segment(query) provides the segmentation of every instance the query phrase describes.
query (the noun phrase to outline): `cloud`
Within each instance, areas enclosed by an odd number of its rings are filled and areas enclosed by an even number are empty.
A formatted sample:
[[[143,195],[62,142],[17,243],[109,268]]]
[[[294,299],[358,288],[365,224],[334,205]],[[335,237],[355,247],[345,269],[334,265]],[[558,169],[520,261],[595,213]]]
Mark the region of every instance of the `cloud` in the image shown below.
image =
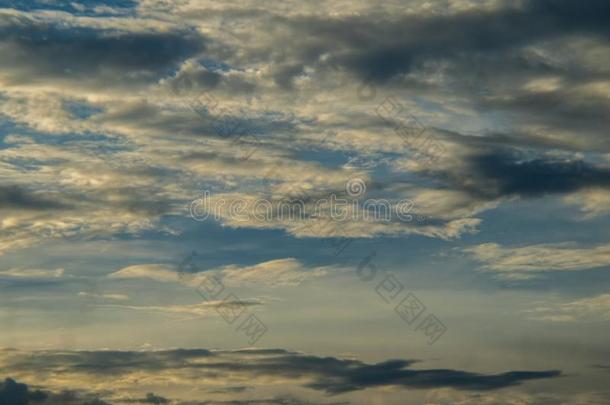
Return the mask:
[[[224,387],[216,389],[211,389],[210,392],[213,393],[227,393],[244,392],[250,389],[251,389],[251,387],[245,386],[232,386],[228,387]]]
[[[393,163],[397,170],[406,170],[416,172],[443,185],[437,189],[421,190],[413,199],[422,213],[434,214],[436,218],[445,218],[470,216],[495,208],[501,204],[521,199],[538,199],[542,197],[556,196],[563,197],[566,203],[581,205],[584,212],[590,216],[604,214],[605,193],[610,192],[610,169],[607,164],[586,162],[581,155],[565,152],[541,152],[533,148],[518,147],[514,141],[508,143],[500,137],[495,136],[477,137],[467,137],[456,134],[446,134],[446,158],[438,162],[415,161],[403,158]],[[428,201],[435,194],[442,197],[441,201]]]
[[[275,8],[254,0],[237,2],[187,1],[20,2],[8,0],[0,11],[0,173],[0,255],[48,242],[60,247],[79,241],[117,239],[128,242],[141,236],[174,240],[198,227],[222,225],[221,233],[262,235],[282,231],[290,238],[366,238],[417,235],[448,240],[476,233],[489,211],[521,199],[558,201],[581,208],[584,219],[609,213],[610,169],[602,154],[610,152],[607,130],[610,120],[610,54],[607,0],[577,2],[544,0],[502,1],[454,0],[299,2],[290,0]],[[320,393],[350,392],[363,389],[444,386],[482,390],[515,384],[543,374],[480,374],[454,370],[419,370],[408,360],[375,364],[270,351],[252,361],[258,370],[247,367],[253,353],[214,353],[215,365],[173,357],[148,355],[99,355],[99,363],[109,371],[123,364],[126,381],[107,377],[99,386],[124,388],[142,375],[127,370],[127,365],[144,367],[143,383],[195,381],[184,393],[197,384],[241,387],[268,379],[280,387],[284,380]],[[345,181],[354,176],[364,179],[371,197],[413,200],[416,222],[334,221],[328,215],[291,222],[274,213],[269,219],[240,221],[226,210],[219,213],[218,224],[196,224],[186,208],[204,185],[227,203],[240,200],[302,198],[307,208],[317,199],[344,195]],[[489,273],[512,280],[538,276],[554,271],[577,271],[608,267],[610,251],[606,245],[551,244],[527,246],[491,243],[465,250]],[[277,256],[275,260],[202,269],[186,277],[162,260],[116,268],[111,280],[146,279],[195,286],[205,275],[215,275],[228,286],[293,287],[341,269],[310,266],[294,258]],[[414,116],[425,128],[425,136],[436,137],[445,152],[436,162],[418,158],[394,131],[393,124],[378,116],[378,105],[390,94],[404,104],[396,119]],[[554,320],[607,319],[605,295],[549,305],[532,314]],[[189,305],[115,305],[108,308],[202,317],[228,303],[208,302]],[[63,280],[61,270],[6,267],[0,277]],[[96,304],[131,304],[123,294],[82,292],[77,295]],[[248,394],[257,393],[259,403],[303,403],[251,391],[234,400],[246,403]],[[86,353],[60,353],[80,378],[76,362]],[[229,303],[233,306],[265,305],[264,298]],[[143,391],[138,397],[107,394],[102,400],[113,404],[117,398],[146,398]],[[158,398],[172,398],[171,393],[160,392]],[[168,366],[167,375],[152,375]]]
[[[224,283],[229,286],[257,285],[261,285],[273,287],[290,286],[295,286],[300,284],[307,279],[318,278],[327,275],[328,270],[322,267],[311,269],[307,269],[297,260],[293,258],[287,258],[268,261],[252,266],[247,267],[229,266],[219,270],[220,276]]]
[[[589,218],[609,213],[610,211],[610,190],[599,188],[591,187],[569,195],[564,198],[567,203],[578,205],[581,207],[581,211],[585,214],[585,217]]]
[[[21,382],[18,382],[11,378],[6,378],[4,382],[0,384],[0,403],[4,405],[34,405],[38,404],[43,405],[112,405],[100,399],[98,395],[84,390],[77,390],[65,389],[60,392],[54,392],[47,390],[31,390],[29,385]],[[152,399],[156,398],[153,395]]]
[[[243,400],[227,400],[207,401],[200,403],[206,405],[348,405],[350,402],[322,402],[318,401],[314,402],[309,400],[301,399],[290,396],[279,396],[277,397],[273,397],[250,400],[247,399]]]
[[[130,29],[125,26],[94,26],[86,24],[85,19],[71,18],[53,18],[52,14],[23,13],[4,11],[0,15],[0,32],[2,37],[0,48],[6,56],[0,63],[0,81],[14,85],[31,83],[34,78],[38,82],[46,80],[62,80],[70,82],[78,79],[84,85],[94,83],[98,85],[129,86],[131,82],[151,82],[186,58],[202,50],[205,42],[204,38],[194,31],[186,29],[143,29],[136,24]],[[113,21],[99,19],[99,23]]]
[[[0,80],[4,85],[2,112],[18,132],[36,131],[28,144],[12,144],[1,153],[2,171],[18,184],[6,199],[19,213],[10,216],[12,239],[0,233],[3,251],[27,247],[50,238],[109,236],[155,228],[162,216],[187,214],[177,208],[188,202],[197,181],[217,182],[236,196],[254,197],[256,178],[265,178],[262,195],[280,196],[305,184],[315,191],[340,190],[351,173],[338,154],[349,154],[357,160],[383,161],[413,184],[411,197],[426,202],[431,213],[426,224],[353,222],[332,232],[348,237],[397,236],[411,234],[448,239],[475,232],[481,220],[475,215],[516,198],[575,194],[594,188],[598,196],[608,189],[608,168],[584,157],[556,160],[547,153],[556,149],[594,153],[610,149],[602,125],[610,107],[603,96],[606,83],[607,27],[599,22],[608,5],[597,0],[575,7],[563,2],[552,6],[544,0],[529,0],[517,4],[457,2],[374,5],[365,1],[344,6],[294,4],[283,10],[266,10],[251,2],[239,6],[186,2],[172,3],[144,2],[122,11],[104,8],[96,12],[87,4],[43,11],[27,7],[3,10],[0,17],[1,47]],[[437,135],[448,152],[439,163],[415,163],[411,152],[374,111],[389,91],[405,102],[406,110],[426,124],[426,133]],[[239,222],[223,217],[221,222],[234,228],[281,229],[296,237],[332,237],[322,220],[303,226],[282,221]],[[67,201],[56,201],[69,212],[32,216],[21,211],[58,211],[51,198],[25,190],[30,178],[54,195],[71,195]],[[248,161],[218,127],[238,126],[240,141],[257,147],[257,154]],[[368,105],[358,94],[364,78],[377,95]],[[592,215],[602,212],[603,197],[593,206],[580,196],[583,208]],[[483,117],[495,113],[508,128],[499,129]],[[434,204],[430,197],[435,193],[451,200],[446,204]],[[476,121],[479,128],[461,131],[463,121]],[[93,134],[95,141],[74,141],[75,135]],[[69,136],[68,140],[49,142],[47,134]],[[425,177],[426,187],[420,187],[413,175]],[[75,113],[73,105],[84,106],[85,114]],[[179,83],[189,83],[184,92],[176,91]],[[566,45],[574,52],[555,54]],[[374,173],[362,170],[374,183]],[[532,156],[518,156],[526,148]],[[381,190],[390,193],[392,184]],[[476,132],[479,136],[459,135]]]
[[[37,137],[3,150],[6,172],[23,185],[23,164],[36,168],[37,183],[59,195],[71,195],[62,208],[73,208],[56,218],[15,214],[8,220],[15,225],[3,251],[26,247],[50,238],[138,232],[155,227],[162,216],[187,214],[177,208],[192,200],[193,178],[201,178],[239,189],[232,195],[254,198],[251,187],[256,178],[265,177],[264,196],[280,196],[306,185],[312,190],[339,191],[352,173],[339,162],[320,162],[319,150],[355,154],[360,159],[387,160],[398,173],[424,175],[438,187],[413,187],[411,197],[427,204],[417,208],[434,214],[423,224],[353,222],[332,230],[337,236],[362,237],[414,234],[449,239],[475,232],[481,220],[474,215],[517,197],[530,198],[549,194],[570,195],[594,188],[602,194],[608,187],[608,168],[580,159],[553,159],[540,151],[528,158],[517,155],[526,146],[593,150],[606,137],[590,136],[591,127],[579,145],[566,141],[574,137],[555,135],[555,124],[535,125],[521,116],[508,135],[498,135],[496,128],[485,128],[485,136],[461,136],[459,130],[449,131],[442,122],[454,122],[450,112],[465,108],[451,99],[441,102],[443,113],[427,111],[412,100],[404,99],[406,107],[428,124],[427,133],[437,135],[450,153],[439,164],[414,163],[410,152],[375,113],[375,107],[389,89],[437,100],[478,61],[491,81],[501,73],[510,91],[502,105],[497,96],[479,100],[484,109],[518,109],[521,104],[535,105],[557,118],[558,114],[551,108],[559,99],[583,109],[578,116],[605,116],[605,105],[594,109],[582,102],[602,87],[602,79],[587,84],[582,73],[577,78],[565,77],[575,73],[548,61],[542,67],[532,61],[530,46],[546,47],[536,41],[565,41],[566,32],[586,35],[588,48],[603,49],[603,28],[595,17],[605,4],[587,3],[575,24],[566,18],[568,6],[546,7],[539,1],[528,1],[519,6],[474,6],[453,9],[451,13],[434,13],[418,4],[398,13],[394,5],[384,6],[381,13],[357,15],[338,8],[333,18],[301,4],[311,14],[225,8],[208,9],[206,4],[167,5],[160,20],[157,8],[146,2],[128,16],[81,15],[70,9],[66,12],[4,11],[2,29],[7,35],[2,45],[9,56],[1,67],[8,90],[1,111],[14,122],[37,131],[68,135],[93,133],[100,137],[98,144],[70,142],[50,146]],[[224,216],[219,221],[234,228],[281,229],[296,237],[333,237],[322,220],[291,224],[280,220],[238,222]],[[359,108],[355,90],[361,83],[357,77],[373,78],[378,95],[366,112]],[[218,126],[238,126],[244,144],[256,146],[256,155],[247,160]],[[516,37],[501,21],[510,21],[526,30]],[[447,204],[434,204],[429,197],[435,193],[451,199]],[[24,197],[42,197],[36,194],[6,200],[20,202],[19,211],[27,210]],[[271,22],[282,32],[281,36],[264,34]],[[89,113],[76,115],[70,105],[84,105]],[[581,199],[590,215],[602,212]],[[533,30],[531,22],[541,18],[546,24]],[[506,89],[492,86],[492,94],[507,94]],[[176,91],[177,84],[188,82],[186,91]],[[235,38],[258,38],[255,42],[235,41]],[[442,77],[437,83],[425,78],[430,75]],[[473,96],[468,89],[459,89],[464,97]],[[246,31],[232,36],[232,27]],[[481,30],[487,33],[488,41],[481,41]],[[390,194],[392,184],[379,189]]]
[[[532,393],[508,391],[488,393],[474,393],[462,392],[450,389],[443,388],[430,391],[426,396],[424,405],[519,405],[523,404],[534,405],[568,405],[572,404],[587,405],[602,404],[608,393],[600,392],[562,393],[548,392]]]
[[[445,206],[448,210],[441,213],[436,209],[428,198],[432,193],[425,194],[426,190],[414,189],[413,202],[418,201],[424,204],[414,204],[399,191],[392,190],[393,185],[370,183],[376,193],[357,201],[349,197],[344,190],[346,182],[336,185],[313,184],[306,181],[288,179],[284,183],[276,187],[272,195],[233,193],[225,193],[197,198],[191,204],[191,211],[202,215],[198,220],[216,220],[232,228],[281,229],[298,238],[325,238],[333,237],[366,238],[378,236],[395,236],[412,234],[449,239],[456,238],[464,234],[476,232],[480,219],[463,216],[483,210],[474,206],[492,206],[493,204],[480,203],[467,196],[455,205],[449,203]],[[402,213],[400,206],[406,202],[409,206],[408,213]],[[421,212],[419,217],[425,219],[421,222],[415,221],[414,217]],[[439,216],[431,218],[423,217],[428,212]],[[366,206],[374,214],[364,215]],[[337,204],[332,205],[329,201],[334,198]],[[438,194],[450,195],[439,190]],[[465,203],[471,207],[459,206]],[[282,171],[282,166],[275,170]],[[377,193],[380,199],[375,199]]]
[[[183,263],[184,273],[179,273],[180,269],[176,269],[166,265],[158,264],[143,264],[129,266],[110,274],[109,278],[147,278],[162,282],[180,282],[190,286],[197,287],[207,277],[214,276],[227,286],[232,287],[251,286],[256,285],[270,287],[277,287],[296,286],[308,279],[318,278],[327,275],[331,268],[325,267],[308,268],[294,258],[283,258],[260,263],[252,266],[242,266],[232,265],[209,269],[200,269],[193,261],[191,256],[189,263]]]
[[[601,36],[607,31],[599,16],[608,11],[607,5],[600,0],[590,1],[576,9],[567,3],[550,6],[546,0],[529,0],[517,5],[513,4],[503,7],[473,7],[455,12],[409,12],[387,9],[380,13],[350,13],[345,10],[333,13],[332,17],[311,13],[297,16],[265,15],[256,15],[257,19],[281,26],[282,37],[272,36],[259,38],[266,46],[263,50],[273,63],[272,75],[279,87],[290,88],[299,77],[306,75],[307,70],[338,66],[362,78],[382,83],[420,69],[428,63],[459,62],[466,56],[474,57],[483,54],[503,55],[527,45],[570,35]],[[281,46],[284,52],[274,52],[270,45]],[[244,19],[253,20],[251,15],[246,14]],[[512,28],[517,28],[520,33],[516,36]],[[578,18],[573,17],[578,9]]]
[[[60,392],[44,391],[39,390],[31,391],[27,384],[17,382],[11,378],[7,378],[0,386],[0,400],[3,405],[101,405],[124,404],[153,404],[157,405],[164,404],[189,405],[195,404],[218,405],[226,404],[231,405],[313,405],[321,404],[328,405],[346,405],[350,402],[315,402],[304,400],[288,395],[255,399],[239,399],[229,400],[225,399],[198,401],[175,401],[153,393],[149,392],[141,397],[135,397],[116,393],[111,390],[106,390],[101,395],[111,397],[107,400],[102,400],[98,394],[81,389],[76,390],[65,389]],[[243,392],[242,387],[227,387],[227,390],[216,392],[224,394],[239,393]]]
[[[110,274],[108,277],[113,278],[121,279],[144,278],[149,278],[157,281],[166,282],[173,282],[178,281],[178,275],[172,267],[161,264],[140,264],[136,265],[128,266]]]
[[[12,354],[6,366],[10,370],[21,371],[29,367],[41,367],[48,371],[61,367],[68,375],[86,373],[95,378],[106,378],[111,375],[120,377],[125,381],[135,374],[150,373],[163,374],[180,371],[183,378],[190,380],[205,375],[210,377],[209,384],[221,381],[228,383],[245,378],[252,384],[263,384],[282,380],[334,395],[371,388],[391,387],[402,388],[432,388],[449,387],[460,390],[477,391],[487,391],[517,385],[529,380],[555,378],[561,374],[557,371],[512,371],[496,374],[483,374],[451,369],[413,369],[414,360],[390,360],[370,365],[357,360],[348,360],[332,357],[319,357],[276,349],[256,349],[232,351],[213,351],[192,349],[148,352],[109,351],[61,352],[48,351],[31,353],[28,357]],[[150,374],[146,378],[152,382]],[[181,372],[189,370],[187,374]]]
[[[10,378],[6,378],[3,383],[0,384],[0,403],[14,405],[25,405],[43,402],[46,398],[46,394],[40,391],[29,392],[29,387],[25,384],[18,383],[14,380]]]
[[[149,306],[144,306],[109,304],[101,305],[99,307],[134,310],[152,313],[160,313],[180,315],[191,315],[197,317],[203,317],[224,311],[233,311],[238,312],[250,307],[261,306],[265,304],[266,300],[255,298],[247,299],[230,299],[211,301],[204,301],[198,304],[186,305]]]
[[[610,245],[603,245],[587,248],[576,247],[572,244],[544,244],[510,248],[494,243],[488,243],[464,249],[483,265],[481,270],[495,273],[499,277],[509,279],[525,279],[540,276],[543,272],[562,271],[577,271],[610,266]]]
[[[602,186],[610,189],[610,169],[605,167],[598,167],[579,161],[566,161],[547,159],[520,160],[515,156],[500,152],[472,157],[470,163],[474,172],[479,174],[481,182],[471,189],[472,193],[486,193],[502,195],[540,196],[555,193],[566,193],[589,187]],[[485,186],[484,181],[490,183]]]
[[[158,405],[161,404],[165,404],[170,403],[170,400],[161,396],[156,395],[153,393],[147,393],[145,398],[135,399],[131,399],[124,402],[131,403],[135,403],[154,404]]]
[[[558,322],[593,321],[605,321],[610,320],[610,294],[602,294],[597,296],[584,298],[569,302],[559,303],[550,303],[546,306],[541,306],[525,311],[529,318],[535,320]]]
[[[27,279],[32,278],[59,278],[64,276],[64,269],[60,268],[54,270],[40,269],[22,269],[14,268],[4,271],[0,271],[0,277],[23,278]]]
[[[32,193],[16,185],[11,186],[0,186],[0,209],[40,210],[54,210],[66,208],[66,205],[58,200],[49,199],[48,196],[42,196],[41,193]]]
[[[69,147],[49,146],[45,147],[38,144],[18,143],[15,148],[1,149],[0,161],[7,162],[5,175],[21,185],[4,189],[3,216],[0,229],[0,254],[46,241],[74,236],[114,234],[122,228],[128,233],[140,229],[153,227],[156,218],[171,209],[171,199],[162,198],[162,201],[147,198],[136,188],[128,189],[122,182],[127,180],[140,187],[153,180],[145,172],[129,175],[125,172],[121,175],[115,170],[101,167],[99,158],[91,157],[88,169],[80,164],[83,156]],[[28,175],[30,182],[26,187],[23,177],[22,163],[32,168]],[[44,193],[30,191],[44,189]]]
[[[80,297],[92,299],[114,300],[128,300],[130,296],[123,294],[108,294],[110,293],[99,294],[84,292],[79,292],[77,295]]]

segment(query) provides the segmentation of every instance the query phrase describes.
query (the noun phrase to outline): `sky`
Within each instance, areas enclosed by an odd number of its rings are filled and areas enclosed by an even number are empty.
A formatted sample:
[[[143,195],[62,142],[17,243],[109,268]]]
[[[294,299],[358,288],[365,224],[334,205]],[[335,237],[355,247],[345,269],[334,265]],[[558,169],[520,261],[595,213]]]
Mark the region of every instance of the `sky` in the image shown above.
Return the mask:
[[[199,0],[0,0],[0,405],[253,404],[300,405],[376,404],[417,405],[610,405],[610,134],[610,3],[606,0],[337,0],[333,1]]]

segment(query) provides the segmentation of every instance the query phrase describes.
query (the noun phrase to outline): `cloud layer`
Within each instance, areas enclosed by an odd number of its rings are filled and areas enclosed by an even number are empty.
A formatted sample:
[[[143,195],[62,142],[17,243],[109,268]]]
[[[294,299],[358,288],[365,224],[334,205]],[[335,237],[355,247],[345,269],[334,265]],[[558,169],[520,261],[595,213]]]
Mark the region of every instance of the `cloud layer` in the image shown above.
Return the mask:
[[[412,367],[417,361],[396,359],[374,364],[369,364],[356,360],[331,357],[320,357],[277,349],[254,349],[231,351],[212,351],[200,349],[149,352],[117,351],[88,351],[68,352],[46,351],[27,353],[8,351],[3,352],[3,367],[15,375],[30,379],[44,371],[47,376],[62,369],[62,380],[39,376],[56,388],[62,385],[61,381],[75,383],[86,376],[86,380],[100,388],[107,387],[112,391],[105,395],[111,400],[135,380],[146,381],[146,385],[155,383],[160,378],[170,378],[183,387],[204,380],[203,387],[211,391],[216,384],[232,385],[247,382],[248,386],[257,387],[273,384],[299,385],[317,391],[332,395],[385,387],[408,388],[434,388],[449,387],[460,390],[477,391],[489,391],[520,384],[533,379],[546,379],[559,377],[560,371],[511,371],[494,374],[483,374],[451,369],[424,369]],[[118,376],[122,382],[112,384],[110,380]]]

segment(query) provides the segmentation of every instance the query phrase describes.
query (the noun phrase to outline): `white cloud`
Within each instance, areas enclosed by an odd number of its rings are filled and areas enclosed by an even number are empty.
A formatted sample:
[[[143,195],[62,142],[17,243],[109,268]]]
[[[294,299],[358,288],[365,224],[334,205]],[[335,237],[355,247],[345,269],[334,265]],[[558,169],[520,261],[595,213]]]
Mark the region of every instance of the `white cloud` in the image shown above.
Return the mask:
[[[466,253],[470,253],[475,259],[483,264],[482,270],[495,273],[501,278],[512,279],[525,279],[540,276],[540,272],[553,271],[575,271],[610,266],[610,245],[603,245],[587,248],[576,247],[572,244],[543,244],[520,247],[508,248],[495,243],[488,243],[464,249]]]
[[[595,321],[605,321],[610,320],[610,294],[602,294],[597,296],[584,298],[568,302],[560,303],[554,303],[524,311],[530,319],[555,322]]]
[[[80,297],[93,299],[116,300],[128,300],[129,296],[125,294],[119,294],[107,293],[99,294],[84,292],[79,292],[78,295]]]
[[[163,282],[176,282],[179,280],[178,275],[174,269],[168,266],[160,264],[140,264],[126,267],[109,275],[110,278],[123,279],[147,278]]]
[[[124,309],[154,313],[159,313],[181,315],[190,315],[200,317],[209,316],[224,310],[227,311],[239,312],[249,307],[265,305],[265,301],[257,298],[251,298],[247,299],[224,300],[208,301],[204,301],[200,303],[189,305],[146,306],[107,304],[98,306],[103,307]]]
[[[319,267],[311,269],[307,269],[297,260],[293,258],[288,258],[269,261],[252,266],[247,267],[229,266],[218,271],[224,283],[229,286],[258,285],[263,285],[272,287],[291,286],[298,285],[307,279],[318,278],[327,275],[328,268]]]
[[[58,278],[64,276],[64,268],[59,268],[54,270],[40,269],[25,269],[13,268],[5,271],[0,271],[0,277],[25,278]]]
[[[610,191],[602,188],[589,188],[569,195],[564,198],[566,203],[578,205],[587,219],[596,216],[610,213]]]
[[[333,270],[331,267],[320,267],[308,268],[294,258],[283,258],[260,263],[252,266],[243,266],[231,265],[193,273],[178,273],[176,268],[160,264],[143,264],[129,266],[110,274],[108,277],[118,279],[145,278],[163,282],[173,282],[180,283],[196,288],[206,277],[213,276],[222,281],[228,287],[252,286],[281,287],[298,285],[306,280],[323,277]]]

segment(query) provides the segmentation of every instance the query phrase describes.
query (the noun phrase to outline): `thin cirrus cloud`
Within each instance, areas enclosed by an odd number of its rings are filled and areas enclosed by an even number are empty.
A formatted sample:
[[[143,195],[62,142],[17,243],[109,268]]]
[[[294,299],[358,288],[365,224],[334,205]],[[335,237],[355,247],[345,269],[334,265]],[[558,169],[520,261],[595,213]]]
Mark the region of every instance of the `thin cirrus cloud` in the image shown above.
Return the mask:
[[[108,277],[113,278],[134,279],[132,278],[147,278],[162,282],[171,282],[178,281],[178,275],[172,267],[160,264],[142,264],[136,265],[128,266],[110,274]]]
[[[94,293],[83,292],[79,292],[77,295],[80,297],[91,299],[113,300],[118,301],[128,300],[129,296],[125,294],[107,293],[98,294]]]
[[[602,404],[607,396],[608,392],[592,392],[569,395],[553,392],[536,393],[516,392],[493,392],[484,394],[451,390],[446,388],[431,390],[426,396],[426,405],[451,405],[455,404],[468,405],[530,404],[534,405],[555,404],[572,404],[593,405]]]
[[[588,247],[577,247],[572,244],[544,244],[519,247],[505,247],[495,243],[487,243],[465,249],[473,258],[482,264],[481,270],[491,272],[502,278],[513,279],[527,279],[541,276],[544,272],[563,271],[577,271],[610,266],[610,245],[603,245]]]
[[[110,304],[102,304],[98,306],[111,309],[125,309],[129,310],[172,315],[190,315],[196,317],[203,317],[213,315],[222,310],[239,311],[247,308],[265,305],[267,300],[257,298],[249,298],[245,299],[206,301],[197,304],[187,305],[148,306]]]
[[[53,270],[43,269],[22,269],[14,268],[8,270],[0,271],[0,277],[20,278],[27,279],[52,278],[59,278],[64,276],[64,269],[61,268]]]
[[[236,286],[259,285],[270,287],[295,286],[308,279],[318,278],[327,275],[330,268],[320,267],[308,268],[294,258],[285,258],[260,263],[256,265],[243,267],[232,265],[216,268],[193,274],[190,278],[181,277],[175,268],[160,264],[143,264],[129,266],[112,273],[107,277],[118,279],[132,279],[145,278],[163,282],[183,282],[190,285],[198,285],[198,280],[203,281],[203,278],[212,275],[218,278],[228,286]]]
[[[557,303],[549,303],[544,306],[540,306],[524,311],[524,312],[529,319],[554,322],[592,322],[602,322],[610,320],[610,294],[602,294],[597,296],[583,298],[567,302]]]

